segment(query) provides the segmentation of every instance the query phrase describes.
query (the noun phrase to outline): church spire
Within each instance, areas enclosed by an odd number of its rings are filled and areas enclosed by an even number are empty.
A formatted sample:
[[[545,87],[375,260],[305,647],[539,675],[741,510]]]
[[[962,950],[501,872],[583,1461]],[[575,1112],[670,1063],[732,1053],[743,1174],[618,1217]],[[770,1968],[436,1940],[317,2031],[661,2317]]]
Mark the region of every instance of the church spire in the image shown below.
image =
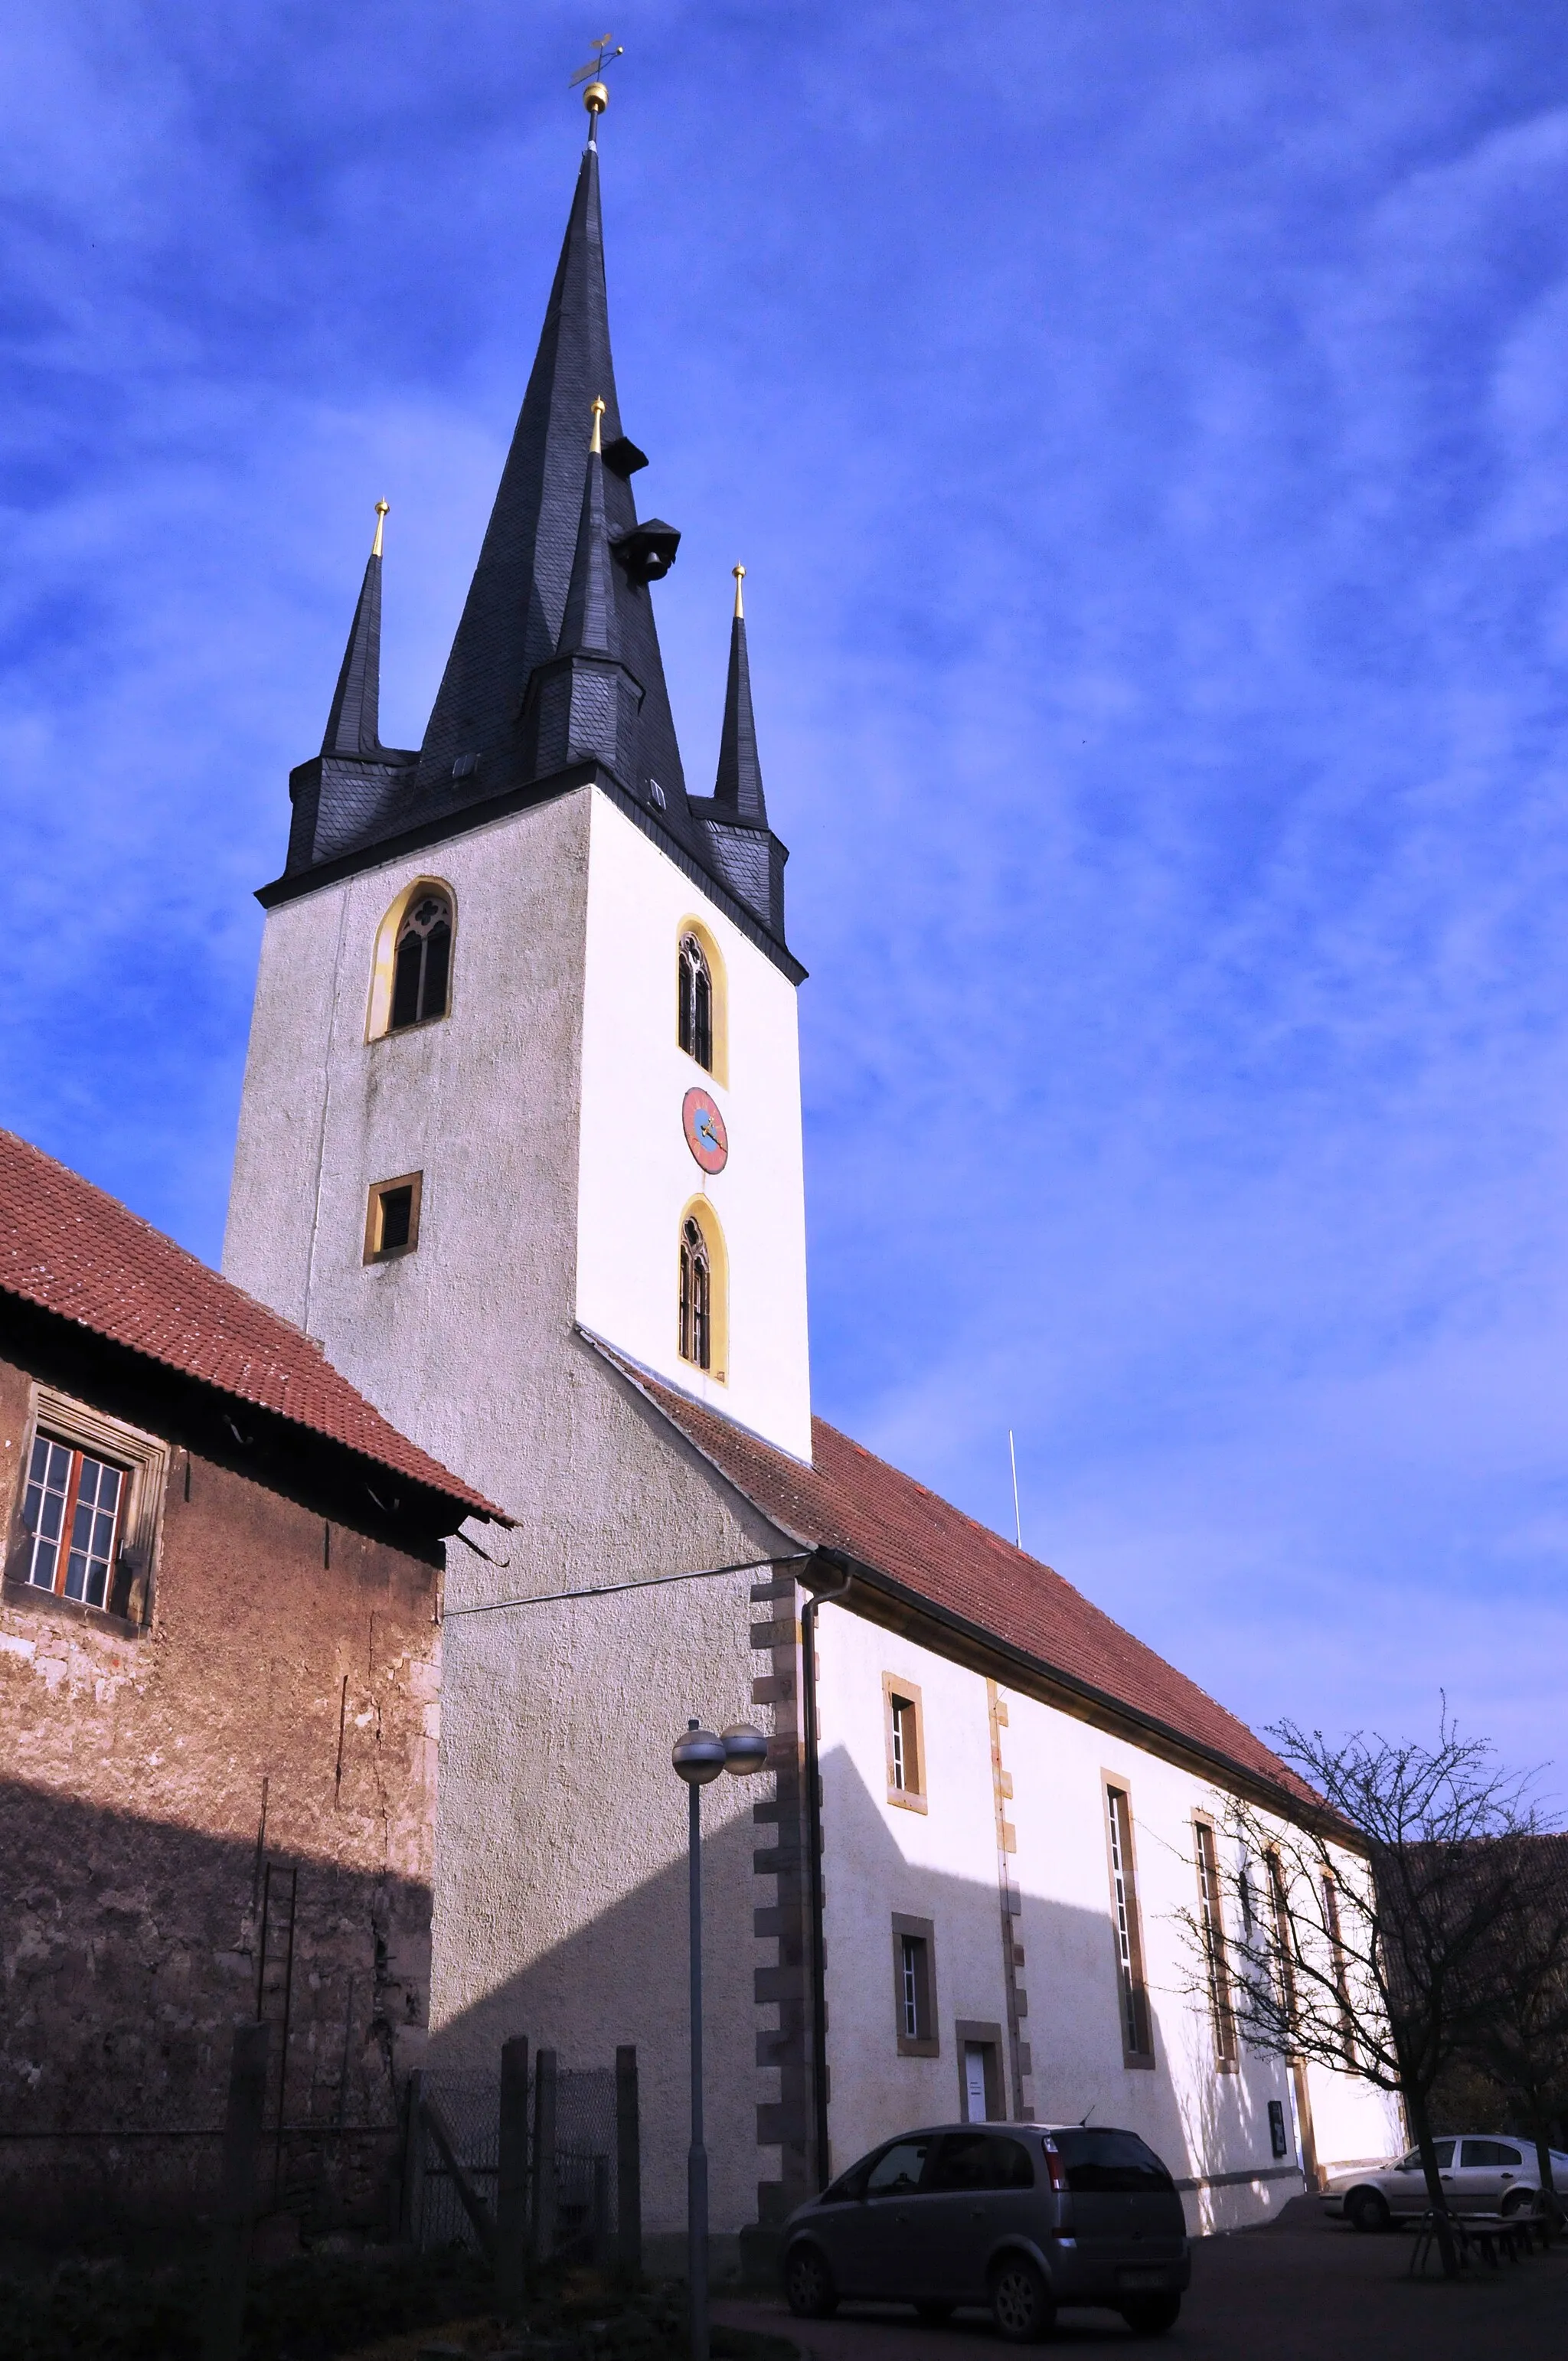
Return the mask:
[[[379,655],[381,609],[382,527],[389,505],[383,500],[378,501],[376,531],[323,741],[323,754],[374,755],[379,751],[378,720]]]
[[[622,432],[609,343],[597,145],[582,154],[574,198],[532,373],[486,536],[422,750],[419,785],[432,792],[455,780],[473,782],[464,792],[477,796],[531,774],[524,710],[535,674],[554,659],[562,639],[585,496],[585,421],[595,398],[602,400],[600,466],[606,544],[613,555],[620,659],[642,689],[633,746],[623,748],[621,774],[635,793],[658,783],[677,833],[689,835],[683,774],[647,585],[668,569],[679,535],[654,521],[640,526],[630,479],[646,459]]]
[[[746,567],[739,564],[734,566],[735,591],[726,697],[714,800],[727,810],[762,828],[767,826],[765,802],[758,753],[751,689],[742,588]]]
[[[572,569],[557,654],[564,656],[582,653],[614,655],[620,654],[614,583],[606,517],[601,423],[607,403],[597,395],[591,406],[593,424]]]

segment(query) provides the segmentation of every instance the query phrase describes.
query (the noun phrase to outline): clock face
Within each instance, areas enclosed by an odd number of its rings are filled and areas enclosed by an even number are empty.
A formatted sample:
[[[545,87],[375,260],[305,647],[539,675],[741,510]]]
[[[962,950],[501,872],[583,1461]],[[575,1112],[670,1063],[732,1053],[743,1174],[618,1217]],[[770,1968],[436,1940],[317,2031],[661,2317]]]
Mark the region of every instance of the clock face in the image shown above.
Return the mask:
[[[705,1172],[717,1173],[724,1169],[728,1159],[728,1138],[723,1118],[712,1096],[705,1090],[695,1086],[687,1091],[683,1101],[683,1126],[686,1142],[695,1160]]]

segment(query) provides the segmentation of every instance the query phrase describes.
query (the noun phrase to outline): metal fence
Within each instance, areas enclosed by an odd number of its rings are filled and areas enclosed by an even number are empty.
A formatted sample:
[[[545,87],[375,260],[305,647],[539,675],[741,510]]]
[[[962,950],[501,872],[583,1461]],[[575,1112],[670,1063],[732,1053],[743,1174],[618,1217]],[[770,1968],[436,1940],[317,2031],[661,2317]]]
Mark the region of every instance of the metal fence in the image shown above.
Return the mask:
[[[638,2266],[641,2255],[640,2147],[635,2049],[623,2047],[613,2068],[560,2070],[549,2049],[530,2057],[525,2086],[519,2081],[511,2103],[525,2111],[526,2191],[521,2201],[532,2255]],[[415,2078],[411,2088],[407,2140],[405,2236],[425,2249],[456,2244],[492,2257],[502,2214],[501,2075],[436,2070]]]

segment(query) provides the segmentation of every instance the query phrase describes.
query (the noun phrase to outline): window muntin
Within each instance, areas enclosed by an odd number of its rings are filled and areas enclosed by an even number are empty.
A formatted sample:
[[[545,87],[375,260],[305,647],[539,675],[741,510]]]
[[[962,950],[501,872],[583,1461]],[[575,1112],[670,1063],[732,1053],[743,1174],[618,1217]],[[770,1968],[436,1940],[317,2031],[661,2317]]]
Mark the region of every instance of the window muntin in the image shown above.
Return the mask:
[[[1110,1861],[1123,2042],[1126,2060],[1145,2063],[1152,2059],[1146,1996],[1143,1986],[1140,1927],[1138,1922],[1129,1795],[1125,1789],[1109,1784],[1105,1787]]]
[[[711,1073],[714,1067],[714,995],[712,972],[707,954],[695,933],[688,931],[681,937],[678,951],[678,1038],[680,1048]]]
[[[705,1372],[712,1367],[713,1354],[713,1276],[711,1253],[702,1227],[695,1214],[688,1214],[683,1221],[680,1244],[679,1318],[678,1347],[681,1357]]]
[[[1210,2006],[1217,2061],[1222,2070],[1234,2069],[1237,2062],[1236,2024],[1232,1994],[1223,1914],[1222,1892],[1214,1829],[1211,1823],[1200,1819],[1194,1822],[1195,1847],[1200,1898],[1200,1919],[1204,1950]]]
[[[367,1264],[389,1261],[413,1252],[418,1246],[422,1191],[422,1173],[403,1174],[372,1185],[368,1193],[365,1238],[364,1260]]]
[[[412,898],[400,926],[394,958],[389,1031],[399,1031],[447,1015],[453,929],[451,903],[444,894],[429,889]]]
[[[28,1585],[97,1609],[106,1606],[128,1486],[126,1470],[41,1432],[34,1439],[24,1498],[23,1524],[27,1547],[24,1578]]]
[[[906,2038],[916,2039],[927,2037],[928,2029],[927,1945],[924,1938],[906,1935],[900,1938],[902,2028]]]

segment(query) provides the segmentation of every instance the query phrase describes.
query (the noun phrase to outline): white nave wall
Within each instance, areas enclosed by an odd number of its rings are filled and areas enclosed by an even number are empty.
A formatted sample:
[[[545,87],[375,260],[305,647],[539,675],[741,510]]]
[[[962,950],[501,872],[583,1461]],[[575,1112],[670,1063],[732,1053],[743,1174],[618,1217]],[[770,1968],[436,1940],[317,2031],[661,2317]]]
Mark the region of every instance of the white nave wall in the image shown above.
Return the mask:
[[[1218,2070],[1208,2009],[1189,1992],[1192,1963],[1176,1915],[1198,1902],[1191,1828],[1195,1811],[1224,1823],[1223,1792],[1191,1771],[1021,1692],[1006,1688],[1000,1754],[1012,1788],[1003,1808],[1017,1847],[1009,1857],[1020,1898],[1012,1935],[1025,1955],[1015,1974],[1028,2004],[1020,2029],[1034,2068],[1024,2094],[1036,2120],[1115,2122],[1140,2132],[1179,2176],[1202,2183],[1186,2197],[1193,2230],[1227,2227],[1273,2211],[1303,2186],[1271,2153],[1267,2101],[1282,2103],[1288,2126],[1295,2115],[1287,2068],[1244,2048],[1237,2071]],[[961,2108],[956,2020],[1007,2025],[987,1681],[980,1674],[840,1607],[819,1613],[828,2003],[834,2062],[831,2131],[836,2162],[845,2165],[889,2130],[956,2118]],[[1103,1803],[1105,1776],[1124,1782],[1133,1802],[1139,1907],[1156,2055],[1152,2070],[1124,2063]],[[1402,2140],[1397,2109],[1354,2077],[1313,2072],[1312,2101],[1319,2164],[1391,2154]],[[900,2056],[894,2015],[893,1915],[933,1922],[939,2056]],[[924,1813],[888,1801],[883,1675],[920,1690],[927,1758]]]

